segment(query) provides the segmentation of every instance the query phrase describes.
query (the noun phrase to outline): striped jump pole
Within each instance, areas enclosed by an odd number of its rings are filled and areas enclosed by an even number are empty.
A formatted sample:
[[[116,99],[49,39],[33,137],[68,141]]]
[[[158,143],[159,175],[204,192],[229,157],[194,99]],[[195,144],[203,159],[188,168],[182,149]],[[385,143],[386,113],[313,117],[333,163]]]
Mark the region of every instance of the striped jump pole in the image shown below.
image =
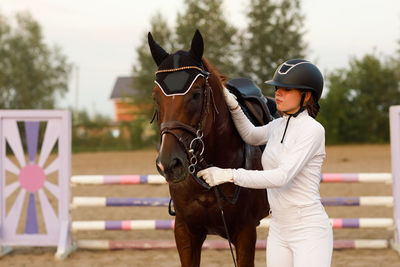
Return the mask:
[[[77,247],[81,249],[96,250],[112,250],[127,249],[144,250],[167,249],[176,249],[175,241],[167,240],[137,240],[133,241],[129,240],[77,240]],[[388,241],[383,239],[372,240],[364,239],[359,239],[355,240],[334,240],[333,245],[334,249],[383,249],[388,248]],[[202,249],[229,249],[229,243],[225,240],[206,240],[203,245]],[[266,249],[266,240],[257,240],[256,245],[256,249]]]
[[[160,175],[76,175],[71,177],[71,185],[84,184],[153,184],[166,184],[166,181],[164,177]],[[384,182],[382,183],[392,184],[392,173],[324,173],[321,177],[321,182],[324,183],[377,183]]]
[[[72,200],[71,208],[86,207],[104,207],[117,206],[121,207],[130,206],[143,206],[164,207],[169,205],[170,198],[122,198],[100,197],[74,197]],[[360,197],[325,197],[321,198],[321,201],[324,206],[380,206],[393,207],[393,197],[389,196],[362,196]]]
[[[160,175],[77,175],[71,177],[71,185],[84,184],[90,184],[94,185],[95,184],[99,185],[106,184],[166,184],[166,181],[164,177]]]
[[[106,221],[72,221],[71,228],[72,232],[83,231],[87,231],[110,230],[170,230],[174,229],[175,220],[121,220],[123,221],[115,220],[108,220]]]
[[[323,173],[321,177],[321,182],[324,183],[379,183],[383,182],[384,183],[391,184],[392,182],[392,174],[390,173]]]
[[[392,207],[393,205],[393,197],[391,196],[361,196],[359,197],[323,197],[322,196],[321,201],[324,206],[381,206]]]
[[[71,229],[73,232],[84,231],[113,230],[170,230],[174,229],[175,221],[173,220],[123,220],[121,221],[73,221],[71,225]],[[331,226],[336,229],[353,228],[380,228],[393,229],[394,223],[392,218],[330,218]],[[270,218],[265,218],[260,221],[259,228],[268,228],[270,223]]]
[[[169,204],[170,198],[122,198],[100,197],[74,197],[72,200],[71,208],[86,207],[101,207],[118,206],[122,207],[129,206],[168,206]]]

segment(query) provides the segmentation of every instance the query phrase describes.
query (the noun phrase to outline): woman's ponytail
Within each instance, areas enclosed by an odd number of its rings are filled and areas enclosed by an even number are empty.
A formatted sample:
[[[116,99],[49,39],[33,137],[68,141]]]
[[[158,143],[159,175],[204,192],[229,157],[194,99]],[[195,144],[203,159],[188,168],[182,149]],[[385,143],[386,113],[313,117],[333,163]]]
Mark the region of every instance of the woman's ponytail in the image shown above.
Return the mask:
[[[314,96],[312,95],[307,103],[306,108],[310,116],[314,118],[318,115],[320,108],[320,106],[318,102],[316,102]]]

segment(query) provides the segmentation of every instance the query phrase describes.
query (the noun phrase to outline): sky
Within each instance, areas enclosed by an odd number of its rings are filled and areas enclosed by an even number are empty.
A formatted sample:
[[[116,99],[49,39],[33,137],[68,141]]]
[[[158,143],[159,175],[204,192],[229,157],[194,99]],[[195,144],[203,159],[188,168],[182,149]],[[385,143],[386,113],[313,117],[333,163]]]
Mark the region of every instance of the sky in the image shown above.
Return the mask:
[[[97,113],[114,118],[113,103],[109,98],[117,76],[129,76],[136,59],[136,48],[141,44],[144,37],[150,28],[150,18],[159,12],[167,19],[170,27],[175,25],[176,15],[183,7],[183,0],[69,0],[0,0],[0,13],[10,18],[17,12],[28,11],[42,27],[44,38],[47,45],[61,47],[63,53],[74,66],[69,85],[69,91],[58,103],[59,108],[76,107],[80,110],[86,109],[91,116]],[[399,47],[397,42],[400,38],[400,0],[302,0],[302,11],[305,16],[305,25],[306,33],[304,38],[308,45],[307,59],[313,61],[324,73],[348,66],[350,57],[360,58],[365,54],[374,52],[383,57],[393,55]],[[242,30],[247,24],[245,13],[249,0],[223,0],[226,19]]]

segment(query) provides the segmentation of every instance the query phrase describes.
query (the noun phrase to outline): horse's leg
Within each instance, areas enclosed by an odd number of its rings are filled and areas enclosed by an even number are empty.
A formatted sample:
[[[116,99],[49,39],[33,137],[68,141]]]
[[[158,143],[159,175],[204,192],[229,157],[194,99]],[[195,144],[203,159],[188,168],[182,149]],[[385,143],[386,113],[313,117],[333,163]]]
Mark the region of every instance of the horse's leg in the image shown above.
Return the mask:
[[[190,232],[188,227],[186,223],[177,216],[175,222],[175,231],[174,229],[175,239],[176,243],[179,254],[182,267],[199,267],[200,265],[201,251],[202,245],[206,237],[206,233],[199,233],[195,234]]]
[[[255,244],[257,238],[256,227],[250,224],[243,225],[243,226],[238,233],[234,241],[236,254],[237,258],[237,262],[238,266],[243,267],[254,267]]]

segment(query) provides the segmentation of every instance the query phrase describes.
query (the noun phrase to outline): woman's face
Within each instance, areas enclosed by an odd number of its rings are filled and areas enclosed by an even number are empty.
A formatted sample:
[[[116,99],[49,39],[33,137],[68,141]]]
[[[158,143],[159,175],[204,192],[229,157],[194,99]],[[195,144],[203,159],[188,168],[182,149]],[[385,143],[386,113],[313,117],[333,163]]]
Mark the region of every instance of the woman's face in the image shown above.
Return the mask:
[[[275,92],[275,97],[277,108],[279,111],[284,112],[288,114],[292,114],[296,113],[299,109],[300,107],[301,95],[301,91],[297,89],[291,88],[282,87],[278,87],[276,91]]]

